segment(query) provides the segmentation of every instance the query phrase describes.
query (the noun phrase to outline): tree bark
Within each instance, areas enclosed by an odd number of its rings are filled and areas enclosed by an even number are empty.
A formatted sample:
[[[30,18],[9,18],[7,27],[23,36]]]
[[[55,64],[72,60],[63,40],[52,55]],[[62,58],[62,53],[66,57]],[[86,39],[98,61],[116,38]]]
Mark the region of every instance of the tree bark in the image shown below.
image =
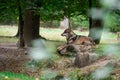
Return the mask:
[[[89,17],[89,35],[88,36],[92,38],[96,44],[99,44],[101,39],[103,27],[103,20],[101,19],[94,19],[91,17]],[[92,7],[92,0],[89,0],[89,9],[93,8]],[[95,7],[99,9],[100,7],[101,9],[101,6],[98,1],[97,3],[96,1],[97,5]]]
[[[25,44],[24,46],[23,32],[24,21],[22,15],[22,11],[20,1],[18,5],[19,18],[18,29],[18,33],[17,33],[19,37],[19,41],[18,46],[20,48],[24,48]],[[16,36],[17,36],[17,35],[16,34]]]
[[[32,9],[26,9],[25,15],[24,28],[24,35],[25,45],[27,46],[31,46],[31,42],[35,39],[39,38],[39,30],[40,16],[34,13],[36,12]]]
[[[92,19],[90,15],[89,17],[89,30],[91,29],[92,23]],[[89,11],[92,7],[92,0],[89,0]]]
[[[19,37],[19,26],[17,32],[14,37]]]
[[[91,37],[97,45],[98,44],[99,44],[101,39],[103,27],[103,21],[99,19],[92,19],[92,23],[91,27],[89,31],[91,31],[89,33],[89,37]]]

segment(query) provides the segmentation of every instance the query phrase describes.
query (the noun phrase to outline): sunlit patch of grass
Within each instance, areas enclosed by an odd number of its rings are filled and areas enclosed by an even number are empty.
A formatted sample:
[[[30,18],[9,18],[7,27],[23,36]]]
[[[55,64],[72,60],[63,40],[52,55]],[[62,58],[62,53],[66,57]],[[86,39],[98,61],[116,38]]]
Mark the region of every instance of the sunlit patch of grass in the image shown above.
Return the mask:
[[[63,41],[65,41],[65,37],[61,36],[61,35],[64,31],[64,29],[58,29],[60,28],[56,29],[57,28],[53,29],[55,28],[40,28],[40,34],[44,37],[50,40]],[[87,36],[88,32],[80,32],[76,30],[74,30],[75,33],[79,35],[83,35]]]
[[[102,35],[101,39],[101,43],[114,43],[119,42],[117,39],[117,34],[110,32],[103,32]]]
[[[52,40],[65,41],[65,38],[61,36],[61,34],[63,30],[59,29],[51,29],[41,28],[40,31],[41,29],[40,34],[47,39]]]
[[[105,39],[116,39],[117,37],[118,36],[114,33],[110,32],[103,32],[102,34],[102,38]]]
[[[1,26],[0,27],[0,36],[14,36],[17,32],[17,27],[15,26],[5,25],[7,26],[3,25]]]
[[[42,28],[41,26],[40,31],[40,35],[42,35],[44,37],[49,40],[62,41],[66,41],[65,37],[63,37],[62,38],[61,33],[63,33],[64,29],[54,28]],[[0,26],[0,36],[13,36],[17,33],[17,29],[19,29],[15,26],[8,26],[10,25],[6,26],[2,25],[4,26]],[[104,32],[103,31],[102,38],[101,42],[105,42],[106,39],[116,39],[116,34],[109,32]],[[81,32],[77,30],[74,30],[75,33],[79,35],[89,36],[88,35],[88,31]]]
[[[64,29],[50,28],[40,28],[40,34],[47,39],[52,40],[61,41],[65,41],[65,37],[63,37],[62,38],[61,33],[63,33]],[[8,25],[9,26],[0,26],[0,36],[13,36],[17,33],[17,29],[19,29],[15,26],[12,27]],[[77,34],[84,35],[86,35],[87,37],[88,32],[80,32],[76,30],[73,31]]]
[[[0,80],[34,80],[34,79],[29,77],[24,74],[17,74],[10,72],[0,72]]]

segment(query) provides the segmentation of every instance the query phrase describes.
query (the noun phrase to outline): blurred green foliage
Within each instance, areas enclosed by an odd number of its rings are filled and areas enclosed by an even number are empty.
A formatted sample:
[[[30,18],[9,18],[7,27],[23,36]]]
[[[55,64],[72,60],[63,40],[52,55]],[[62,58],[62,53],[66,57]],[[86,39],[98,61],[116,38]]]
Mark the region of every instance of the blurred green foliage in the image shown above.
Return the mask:
[[[29,77],[24,74],[17,74],[10,72],[0,72],[0,80],[35,80],[33,78]]]
[[[89,24],[89,20],[87,16],[81,15],[77,16],[75,16],[71,18],[71,24],[73,28],[87,28],[88,29]]]
[[[89,24],[89,20],[88,17],[87,17],[83,15],[78,15],[80,16],[75,16],[71,17],[70,22],[70,23],[72,27],[72,29],[83,28],[89,29],[88,28]],[[60,26],[60,21],[58,20],[54,20],[50,21],[41,21],[41,25],[40,23],[41,27],[54,28],[59,28]]]
[[[89,24],[88,12],[89,6],[89,0],[84,1],[84,0],[52,0],[33,0],[32,4],[29,0],[8,0],[10,1],[3,0],[5,1],[0,1],[0,12],[1,10],[0,17],[0,24],[17,24],[18,20],[18,6],[20,3],[22,10],[22,14],[24,18],[25,10],[29,8],[30,9],[35,9],[37,15],[38,14],[39,14],[42,22],[41,26],[50,27],[59,27],[59,21],[63,19],[65,17],[70,18],[71,22],[71,24],[73,27],[74,28],[88,28]],[[109,10],[109,11],[105,17],[104,19],[105,23],[105,28],[110,29],[110,31],[115,32],[120,31],[120,11],[118,10]],[[93,7],[97,5],[98,7],[98,2],[99,1],[95,0],[93,2],[92,0]]]
[[[105,26],[104,24],[105,28],[106,28],[110,30],[112,32],[116,32],[120,31],[120,14],[118,14],[113,11],[114,12],[108,12],[104,19]]]

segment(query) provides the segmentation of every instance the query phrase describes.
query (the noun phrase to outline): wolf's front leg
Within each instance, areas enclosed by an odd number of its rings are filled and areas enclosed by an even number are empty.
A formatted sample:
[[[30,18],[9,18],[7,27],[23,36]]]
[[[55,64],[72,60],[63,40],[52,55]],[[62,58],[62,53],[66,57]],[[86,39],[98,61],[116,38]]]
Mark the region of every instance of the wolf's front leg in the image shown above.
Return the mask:
[[[61,45],[57,48],[57,52],[61,55],[62,55],[66,54],[68,45],[67,44],[63,44]]]

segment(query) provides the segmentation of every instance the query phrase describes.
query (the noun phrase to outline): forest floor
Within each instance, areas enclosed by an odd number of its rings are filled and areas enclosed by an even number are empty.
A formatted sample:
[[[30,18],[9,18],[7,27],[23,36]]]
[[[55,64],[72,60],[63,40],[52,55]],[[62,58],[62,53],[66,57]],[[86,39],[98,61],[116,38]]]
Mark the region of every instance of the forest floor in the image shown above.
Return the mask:
[[[23,69],[26,67],[22,64],[26,64],[30,61],[30,57],[25,53],[26,49],[18,49],[16,45],[16,43],[0,43],[0,64],[1,68],[0,66],[0,71],[8,71],[20,73],[27,73],[27,75],[34,76],[38,75],[45,71],[45,70],[41,69],[42,71],[38,72],[38,73],[33,74],[33,72],[24,72],[27,70]],[[116,63],[113,62],[111,58],[110,56],[105,56],[103,57],[102,57],[93,63],[85,67],[81,68],[77,68],[74,66],[74,62],[73,59],[75,58],[61,57],[60,58],[60,59],[56,61],[54,60],[50,62],[46,63],[45,65],[45,69],[46,69],[47,66],[48,70],[54,71],[56,74],[56,72],[60,74],[61,75],[62,75],[69,76],[70,74],[68,75],[69,71],[71,73],[76,73],[77,71],[77,76],[80,71],[80,74],[86,76],[84,75],[89,75],[97,69],[101,68],[107,65],[112,61],[113,63],[111,64],[114,66],[116,66]],[[118,68],[118,65],[112,72],[113,75],[117,76],[117,79],[116,80],[118,79],[118,74],[120,77],[120,68],[120,64]],[[44,64],[43,62],[43,64],[42,67]],[[49,63],[49,67],[48,65]],[[54,63],[51,63],[52,62]]]
[[[116,39],[116,34],[112,33],[103,33],[101,44],[96,49],[95,53],[99,54],[100,55],[105,55],[101,57],[98,60],[91,64],[87,66],[82,68],[78,68],[74,66],[74,61],[75,57],[60,56],[56,51],[58,45],[65,43],[63,42],[59,42],[59,40],[61,41],[65,41],[65,39],[59,35],[63,32],[63,30],[57,29],[49,29],[41,28],[41,35],[49,40],[55,40],[53,41],[47,41],[46,44],[48,49],[50,49],[50,52],[54,54],[54,57],[52,57],[49,59],[37,62],[38,63],[31,63],[31,59],[29,55],[25,53],[28,51],[25,49],[18,49],[16,45],[18,39],[16,38],[8,37],[0,37],[0,71],[9,71],[19,73],[26,73],[27,75],[36,77],[38,75],[49,73],[47,77],[51,75],[50,74],[52,74],[52,76],[63,75],[68,78],[69,77],[73,77],[73,78],[69,80],[75,80],[74,78],[83,75],[84,76],[93,74],[97,70],[101,70],[102,67],[103,69],[106,65],[111,64],[113,64],[111,65],[116,67],[111,71],[111,75],[115,77],[115,80],[120,80],[120,57],[119,57],[120,55],[114,54],[118,56],[119,60],[119,61],[113,58],[110,57],[112,56],[108,56],[105,54],[102,53],[119,53],[120,41]],[[12,36],[17,32],[17,28],[15,27],[9,29],[8,27],[1,27],[0,32],[0,36]],[[35,64],[34,70],[32,69],[30,68],[32,67],[27,65],[30,64]],[[86,35],[89,33],[87,32],[81,32],[81,33]],[[40,79],[43,80],[50,80],[48,79]],[[74,32],[78,33],[80,32],[76,31]],[[100,72],[103,74],[106,72]],[[91,80],[89,79],[84,79],[87,80]],[[80,80],[85,80],[83,79],[82,79]]]

